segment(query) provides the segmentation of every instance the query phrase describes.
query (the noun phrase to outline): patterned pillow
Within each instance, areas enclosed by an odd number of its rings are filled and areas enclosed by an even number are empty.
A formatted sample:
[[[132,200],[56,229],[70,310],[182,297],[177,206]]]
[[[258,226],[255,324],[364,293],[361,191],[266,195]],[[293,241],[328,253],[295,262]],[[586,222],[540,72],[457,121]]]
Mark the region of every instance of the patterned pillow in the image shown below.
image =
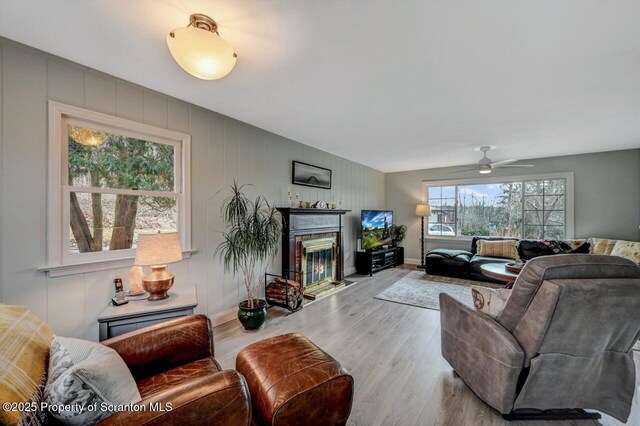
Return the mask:
[[[610,255],[617,240],[605,239],[599,238],[595,238],[591,237],[588,241],[590,244],[589,254],[604,255]]]
[[[618,240],[611,251],[610,256],[619,256],[631,260],[636,263],[640,265],[640,242],[636,242],[628,241]]]
[[[134,379],[121,357],[112,349],[98,343],[77,339],[54,336],[51,346],[51,353],[49,363],[49,376],[45,391],[45,400],[49,405],[64,406],[70,410],[53,410],[49,413],[63,424],[80,426],[95,423],[111,415],[114,411],[103,411],[98,408],[104,403],[111,405],[124,405],[138,402],[141,398]],[[85,407],[85,409],[75,409],[78,407]]]
[[[515,240],[497,240],[493,241],[485,240],[478,240],[478,251],[476,255],[488,257],[495,257],[515,259],[519,258],[517,247],[518,242]]]
[[[471,288],[473,301],[474,301],[474,306],[478,311],[487,315],[494,319],[497,318],[502,311],[508,299],[511,294],[511,290],[507,289],[495,289],[477,286],[472,286]]]
[[[52,331],[48,324],[41,320],[26,307],[0,304],[0,402],[15,403],[36,402],[36,408],[40,406],[41,387],[46,370]],[[0,413],[0,424],[7,425],[37,425],[42,423],[43,419],[42,413],[38,410],[29,412],[3,409]]]

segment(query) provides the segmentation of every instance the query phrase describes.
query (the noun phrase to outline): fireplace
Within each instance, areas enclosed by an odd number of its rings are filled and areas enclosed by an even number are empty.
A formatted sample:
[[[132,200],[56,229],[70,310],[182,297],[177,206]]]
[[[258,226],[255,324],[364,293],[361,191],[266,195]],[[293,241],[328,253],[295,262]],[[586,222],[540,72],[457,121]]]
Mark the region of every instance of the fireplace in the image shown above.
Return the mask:
[[[342,250],[343,234],[342,216],[350,210],[279,208],[283,219],[282,254],[282,270],[284,275],[289,275],[290,279],[301,281],[305,299],[312,300],[344,286],[344,258]]]
[[[301,255],[301,262],[300,269],[304,287],[319,285],[328,282],[335,282],[335,264],[336,238],[319,238],[304,241],[302,242]]]

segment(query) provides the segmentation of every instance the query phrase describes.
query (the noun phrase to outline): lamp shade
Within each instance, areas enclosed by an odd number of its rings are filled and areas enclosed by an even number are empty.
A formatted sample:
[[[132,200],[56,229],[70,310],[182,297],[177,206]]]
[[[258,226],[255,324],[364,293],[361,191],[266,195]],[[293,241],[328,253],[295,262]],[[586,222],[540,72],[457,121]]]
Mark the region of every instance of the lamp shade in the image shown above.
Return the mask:
[[[142,234],[138,235],[138,241],[134,265],[149,266],[164,265],[182,260],[182,252],[178,233]]]
[[[431,215],[430,214],[430,206],[427,204],[419,204],[417,205],[416,206],[415,215],[419,217],[423,217]]]
[[[184,70],[196,77],[207,80],[214,80],[222,78],[229,74],[236,64],[236,55],[231,45],[216,33],[195,27],[183,27],[171,31],[167,37],[167,45],[174,59]]]

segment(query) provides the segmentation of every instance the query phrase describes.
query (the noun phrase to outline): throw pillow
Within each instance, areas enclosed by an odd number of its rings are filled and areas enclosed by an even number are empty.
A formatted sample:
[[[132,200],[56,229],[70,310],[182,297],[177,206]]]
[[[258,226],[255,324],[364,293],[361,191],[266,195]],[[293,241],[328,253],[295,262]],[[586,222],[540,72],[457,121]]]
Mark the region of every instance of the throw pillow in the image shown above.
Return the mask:
[[[0,367],[0,401],[4,403],[17,403],[36,402],[36,407],[40,407],[42,386],[46,372],[49,347],[52,335],[52,331],[48,324],[42,321],[26,307],[0,304]],[[30,412],[2,409],[0,413],[0,424],[7,425],[29,424],[38,425],[44,420],[40,412]]]
[[[481,256],[507,258],[514,259],[518,259],[519,257],[517,249],[517,240],[498,240],[494,241],[484,240],[478,240],[478,250],[477,255]]]
[[[590,243],[590,248],[589,254],[604,255],[610,255],[617,240],[604,239],[600,238],[589,238],[588,242]]]
[[[92,424],[112,415],[115,411],[104,411],[99,408],[104,403],[111,405],[124,405],[138,402],[141,398],[134,379],[125,363],[116,351],[98,343],[72,338],[54,336],[51,346],[51,353],[49,363],[49,377],[45,390],[45,400],[50,405],[63,405],[70,410],[53,410],[49,413],[64,425],[79,425]]]
[[[636,242],[628,241],[618,240],[615,244],[610,254],[612,256],[617,256],[625,258],[631,260],[636,263],[640,265],[640,242]]]
[[[478,311],[487,315],[494,319],[497,318],[502,311],[512,291],[508,289],[495,289],[477,286],[472,286],[471,288],[473,301],[474,301],[474,306]]]

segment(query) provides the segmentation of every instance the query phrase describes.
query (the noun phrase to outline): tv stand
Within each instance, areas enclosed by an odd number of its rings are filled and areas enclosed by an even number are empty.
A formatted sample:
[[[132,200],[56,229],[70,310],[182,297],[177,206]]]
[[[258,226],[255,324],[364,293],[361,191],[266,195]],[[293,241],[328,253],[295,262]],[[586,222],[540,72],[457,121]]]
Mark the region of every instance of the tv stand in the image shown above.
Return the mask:
[[[404,263],[404,247],[391,247],[387,249],[379,248],[356,252],[356,270],[358,274],[372,276],[373,273],[391,267],[395,267]]]

